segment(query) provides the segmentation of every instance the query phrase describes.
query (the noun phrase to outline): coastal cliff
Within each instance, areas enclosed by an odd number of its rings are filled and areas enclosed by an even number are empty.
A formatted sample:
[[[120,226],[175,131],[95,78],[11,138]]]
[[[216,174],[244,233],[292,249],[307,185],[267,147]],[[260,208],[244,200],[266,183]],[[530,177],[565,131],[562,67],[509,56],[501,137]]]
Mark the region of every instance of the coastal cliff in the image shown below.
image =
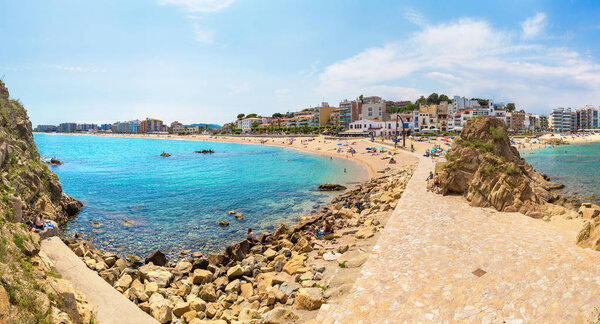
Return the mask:
[[[65,195],[62,191],[58,178],[41,160],[34,142],[30,122],[26,111],[18,101],[10,98],[4,83],[0,80],[0,193],[2,198],[0,202],[0,323],[90,323],[94,318],[93,309],[84,296],[73,288],[70,282],[53,273],[50,263],[40,253],[40,235],[30,232],[24,222],[41,213],[45,218],[60,221],[65,218],[76,215],[83,205],[78,201]]]
[[[512,146],[508,137],[506,124],[499,119],[488,116],[470,119],[454,145],[452,152],[446,156],[448,161],[439,173],[440,185],[443,194],[453,193],[464,195],[471,205],[479,207],[493,207],[499,211],[512,212],[519,212],[535,218],[541,218],[549,215],[564,214],[570,212],[563,207],[551,204],[558,196],[552,193],[552,190],[563,188],[561,184],[550,182],[522,158],[516,148]]]
[[[10,99],[8,90],[0,80],[0,183],[2,197],[0,207],[4,211],[4,215],[9,221],[22,222],[30,219],[37,214],[42,214],[45,218],[62,223],[69,217],[75,216],[82,208],[81,202],[64,194],[58,178],[41,160],[33,139],[31,123],[27,115],[27,111],[18,100]]]

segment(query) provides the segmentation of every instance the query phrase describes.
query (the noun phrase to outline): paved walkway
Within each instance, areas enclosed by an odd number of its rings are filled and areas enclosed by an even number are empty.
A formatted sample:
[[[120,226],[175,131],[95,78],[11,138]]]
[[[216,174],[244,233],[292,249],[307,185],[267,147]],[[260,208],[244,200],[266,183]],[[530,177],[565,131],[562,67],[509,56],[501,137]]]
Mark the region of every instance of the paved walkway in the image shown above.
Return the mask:
[[[575,233],[517,213],[502,213],[487,209],[470,207],[462,197],[445,197],[426,191],[425,180],[433,165],[430,159],[420,157],[420,164],[357,279],[351,292],[343,304],[324,306],[316,319],[325,323],[405,323],[428,322],[486,322],[529,323],[587,322],[595,315],[595,306],[600,306],[600,252],[581,249],[575,245]]]
[[[150,316],[137,307],[136,305],[126,298],[86,266],[83,261],[76,256],[58,237],[52,237],[42,241],[41,248],[41,253],[45,254],[54,264],[56,271],[65,279],[69,280],[77,290],[81,291],[90,301],[94,306],[96,310],[97,320],[98,324],[115,323],[159,323]]]

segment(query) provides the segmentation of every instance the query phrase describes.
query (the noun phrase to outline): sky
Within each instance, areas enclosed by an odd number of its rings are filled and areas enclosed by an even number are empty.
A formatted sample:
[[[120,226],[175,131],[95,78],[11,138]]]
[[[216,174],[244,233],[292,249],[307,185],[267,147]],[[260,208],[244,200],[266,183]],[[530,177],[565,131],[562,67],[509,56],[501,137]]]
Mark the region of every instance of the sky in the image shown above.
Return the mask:
[[[263,0],[182,0],[24,1],[0,0],[0,77],[6,84],[12,96],[24,104],[34,125],[67,122],[90,122],[99,123],[151,118],[188,123],[224,123],[234,120],[238,113],[271,115],[316,106],[325,101],[334,106],[344,99],[375,95],[391,100],[413,100],[433,92],[470,97],[491,98],[496,102],[515,102],[517,107],[533,113],[547,113],[554,107],[581,107],[588,104],[600,106],[600,18],[600,1],[449,1]]]

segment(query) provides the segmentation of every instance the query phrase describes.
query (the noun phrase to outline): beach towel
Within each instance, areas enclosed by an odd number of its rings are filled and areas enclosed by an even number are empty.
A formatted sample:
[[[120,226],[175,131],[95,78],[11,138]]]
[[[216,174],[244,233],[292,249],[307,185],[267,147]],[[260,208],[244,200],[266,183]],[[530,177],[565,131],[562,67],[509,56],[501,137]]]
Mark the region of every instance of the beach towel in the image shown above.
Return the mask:
[[[45,226],[44,224],[44,229],[48,228],[50,229],[54,229],[55,227],[50,221],[46,221]]]

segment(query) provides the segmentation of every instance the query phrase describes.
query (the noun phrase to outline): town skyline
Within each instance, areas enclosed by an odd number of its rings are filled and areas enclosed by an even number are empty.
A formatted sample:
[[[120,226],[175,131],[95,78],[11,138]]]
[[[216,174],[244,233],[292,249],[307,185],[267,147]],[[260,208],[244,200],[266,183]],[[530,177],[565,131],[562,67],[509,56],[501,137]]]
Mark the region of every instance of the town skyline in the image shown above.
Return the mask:
[[[432,1],[410,4],[383,1],[375,3],[333,1],[325,5],[316,1],[308,1],[296,6],[286,6],[277,2],[182,0],[110,2],[99,4],[78,3],[67,6],[0,1],[0,35],[10,46],[0,53],[0,77],[12,85],[12,95],[27,105],[34,124],[56,123],[69,119],[79,121],[132,120],[140,116],[223,124],[237,111],[251,111],[261,114],[299,110],[324,100],[333,103],[352,98],[349,94],[378,95],[390,100],[416,100],[420,95],[433,92],[472,97],[494,98],[497,102],[512,102],[528,111],[542,113],[561,106],[577,108],[600,102],[600,67],[597,56],[600,46],[596,40],[600,29],[595,19],[600,11],[600,5],[551,1],[524,4],[513,0],[497,4],[468,1],[441,4]]]

